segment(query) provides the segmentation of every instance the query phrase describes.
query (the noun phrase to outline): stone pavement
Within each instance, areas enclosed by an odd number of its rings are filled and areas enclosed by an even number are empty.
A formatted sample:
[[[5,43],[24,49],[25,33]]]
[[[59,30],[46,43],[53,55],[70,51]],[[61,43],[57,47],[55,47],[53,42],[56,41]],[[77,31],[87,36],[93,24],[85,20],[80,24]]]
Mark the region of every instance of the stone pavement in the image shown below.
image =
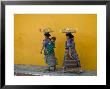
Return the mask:
[[[96,76],[97,75],[96,71],[89,71],[85,70],[87,71],[83,70],[83,72],[79,74],[74,72],[64,72],[63,73],[62,68],[57,68],[56,71],[49,71],[48,72],[47,67],[39,66],[25,65],[14,65],[14,75],[17,76]]]

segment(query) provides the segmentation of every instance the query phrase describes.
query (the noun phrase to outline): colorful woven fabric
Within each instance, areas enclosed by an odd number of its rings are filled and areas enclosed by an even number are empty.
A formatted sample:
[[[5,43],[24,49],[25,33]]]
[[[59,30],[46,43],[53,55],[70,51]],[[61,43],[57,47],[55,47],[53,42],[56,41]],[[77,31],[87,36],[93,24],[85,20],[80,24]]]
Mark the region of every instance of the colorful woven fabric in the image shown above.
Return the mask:
[[[50,41],[46,40],[43,41],[44,49],[44,57],[45,61],[48,65],[49,66],[56,66],[54,65],[58,64],[57,59],[55,56],[54,47],[55,49],[55,42]]]
[[[76,60],[77,66],[80,66],[80,62],[75,48],[75,44],[72,38],[68,39],[65,43],[65,48],[64,61],[67,60]],[[71,56],[70,57],[70,55],[71,55]]]

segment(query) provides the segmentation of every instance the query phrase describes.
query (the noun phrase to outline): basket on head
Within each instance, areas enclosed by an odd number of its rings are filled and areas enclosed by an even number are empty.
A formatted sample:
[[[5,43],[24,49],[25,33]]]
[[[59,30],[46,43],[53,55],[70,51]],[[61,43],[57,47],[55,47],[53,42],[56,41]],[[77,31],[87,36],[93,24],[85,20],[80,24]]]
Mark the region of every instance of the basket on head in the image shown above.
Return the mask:
[[[65,33],[76,33],[76,29],[70,28],[64,28],[66,29],[61,29],[60,32]]]
[[[45,27],[41,29],[40,28],[40,32],[45,33],[43,34],[53,32],[53,30],[52,29],[48,27]]]

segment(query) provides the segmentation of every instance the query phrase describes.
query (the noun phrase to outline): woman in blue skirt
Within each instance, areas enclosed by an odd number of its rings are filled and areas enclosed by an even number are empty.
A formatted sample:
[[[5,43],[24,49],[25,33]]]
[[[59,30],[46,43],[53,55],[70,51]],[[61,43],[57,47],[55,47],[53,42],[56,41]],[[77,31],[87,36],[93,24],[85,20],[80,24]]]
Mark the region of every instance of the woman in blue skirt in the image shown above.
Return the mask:
[[[42,55],[42,50],[44,50],[44,58],[45,62],[48,66],[48,70],[50,71],[51,69],[52,67],[55,72],[57,61],[57,59],[56,59],[54,50],[55,46],[55,42],[56,38],[55,37],[49,38],[51,35],[50,36],[49,32],[45,32],[44,34],[45,38],[43,41],[42,48],[40,52]]]

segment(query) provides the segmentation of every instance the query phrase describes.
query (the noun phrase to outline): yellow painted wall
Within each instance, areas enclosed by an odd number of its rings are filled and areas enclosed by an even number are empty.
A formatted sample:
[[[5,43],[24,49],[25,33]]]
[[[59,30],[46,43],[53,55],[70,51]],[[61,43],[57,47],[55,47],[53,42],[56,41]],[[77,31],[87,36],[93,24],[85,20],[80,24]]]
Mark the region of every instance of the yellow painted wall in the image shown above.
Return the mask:
[[[47,26],[53,29],[54,31],[55,32],[50,35],[55,36],[56,36],[57,40],[56,41],[56,48],[55,50],[56,56],[58,59],[58,63],[59,63],[58,67],[61,67],[62,65],[64,53],[64,44],[66,39],[65,34],[60,33],[59,30],[59,29],[69,27],[78,28],[77,32],[75,35],[76,50],[77,50],[81,62],[82,68],[82,69],[89,70],[96,70],[97,68],[97,18],[96,14],[15,14],[14,17],[14,63],[17,64],[28,64],[40,66],[46,66],[45,62],[44,64],[43,53],[41,56],[40,52],[42,41],[44,38],[43,34],[39,32],[39,28],[41,28],[45,26]]]

